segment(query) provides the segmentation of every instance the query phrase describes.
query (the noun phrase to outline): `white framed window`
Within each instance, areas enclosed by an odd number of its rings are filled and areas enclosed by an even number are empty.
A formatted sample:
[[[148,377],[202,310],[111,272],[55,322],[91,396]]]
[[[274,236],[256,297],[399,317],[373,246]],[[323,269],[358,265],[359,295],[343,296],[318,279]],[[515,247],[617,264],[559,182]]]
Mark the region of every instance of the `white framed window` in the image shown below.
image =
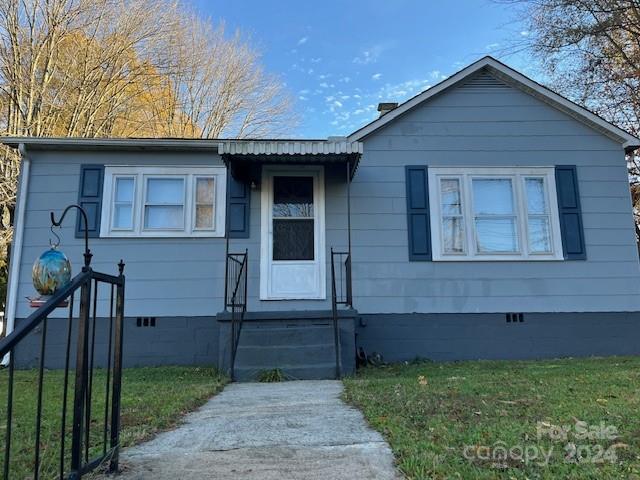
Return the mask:
[[[533,260],[563,260],[557,204],[554,168],[545,167],[531,168],[505,167],[469,168],[429,167],[429,187],[433,257],[434,261]]]
[[[105,169],[104,192],[101,222],[101,237],[183,237],[187,236],[216,237],[224,237],[226,182],[226,169],[222,167],[148,167],[108,166]]]

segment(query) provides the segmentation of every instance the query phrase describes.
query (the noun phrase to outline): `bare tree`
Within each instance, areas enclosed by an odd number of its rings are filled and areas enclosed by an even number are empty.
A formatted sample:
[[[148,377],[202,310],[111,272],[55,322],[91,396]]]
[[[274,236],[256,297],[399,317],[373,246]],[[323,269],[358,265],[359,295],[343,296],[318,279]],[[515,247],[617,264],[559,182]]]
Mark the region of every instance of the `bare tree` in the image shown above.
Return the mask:
[[[519,7],[521,18],[526,24],[529,36],[520,36],[514,48],[529,50],[538,58],[549,77],[553,87],[571,96],[574,100],[616,124],[636,135],[640,135],[640,0],[503,0],[503,2]],[[640,157],[632,155],[628,157],[631,188],[636,216],[636,231],[640,240],[640,178]]]
[[[262,71],[259,55],[239,33],[227,37],[223,25],[215,28],[186,9],[176,0],[0,0],[0,134],[16,136],[132,137],[169,136],[185,137],[262,136],[277,133],[292,126],[293,117],[290,101],[280,81]],[[11,238],[11,227],[19,163],[18,155],[8,149],[0,149],[0,286],[7,246]]]
[[[239,138],[248,137],[262,137],[290,130],[295,123],[290,97],[286,93],[280,80],[264,72],[259,63],[260,56],[238,32],[227,38],[224,24],[215,27],[193,15],[183,15],[183,25],[176,43],[177,68],[166,76],[163,91],[170,94],[158,96],[161,101],[157,102],[158,118],[163,118],[167,122],[159,127],[174,136],[188,137],[218,138],[231,136]]]

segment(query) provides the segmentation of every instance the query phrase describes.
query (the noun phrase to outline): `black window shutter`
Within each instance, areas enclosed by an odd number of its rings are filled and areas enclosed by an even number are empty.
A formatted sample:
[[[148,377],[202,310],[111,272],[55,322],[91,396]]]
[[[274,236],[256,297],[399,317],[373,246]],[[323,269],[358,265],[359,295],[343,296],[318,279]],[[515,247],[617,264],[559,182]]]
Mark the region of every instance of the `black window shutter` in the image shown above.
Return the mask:
[[[556,166],[555,172],[559,214],[562,241],[564,258],[568,260],[586,260],[586,254],[578,182],[576,166],[570,165]]]
[[[406,173],[407,224],[408,230],[409,261],[428,261],[432,260],[431,238],[430,229],[428,183],[427,166],[406,166]]]
[[[78,197],[78,203],[85,211],[87,215],[88,233],[88,237],[98,237],[100,232],[100,222],[101,218],[104,169],[103,165],[91,165],[81,165],[79,190]],[[84,228],[82,216],[78,211],[76,225],[76,238],[82,238],[84,235]]]
[[[229,221],[228,221],[229,233],[228,231],[229,238],[249,238],[250,202],[251,191],[249,185],[246,183],[234,178],[233,175],[229,174],[229,191],[227,196]]]

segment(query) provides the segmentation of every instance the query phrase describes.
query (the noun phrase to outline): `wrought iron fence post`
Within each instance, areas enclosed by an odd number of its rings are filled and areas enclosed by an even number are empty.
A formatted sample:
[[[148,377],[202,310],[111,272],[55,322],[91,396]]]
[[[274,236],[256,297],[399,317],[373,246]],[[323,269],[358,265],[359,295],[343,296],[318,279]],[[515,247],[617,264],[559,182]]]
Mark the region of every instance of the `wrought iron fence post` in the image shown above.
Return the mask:
[[[83,435],[84,413],[87,390],[88,376],[88,349],[89,329],[88,331],[91,288],[91,277],[89,276],[81,287],[79,315],[78,330],[78,338],[76,362],[75,383],[73,411],[72,436],[71,457],[71,479],[80,478],[81,474],[82,460],[82,447]]]
[[[120,427],[121,394],[122,374],[123,340],[124,306],[125,284],[125,278],[123,273],[125,264],[122,259],[118,265],[120,282],[117,286],[116,301],[116,308],[113,375],[112,398],[112,406],[110,440],[110,447],[114,450],[110,461],[109,470],[114,473],[118,470],[120,447],[119,443]]]

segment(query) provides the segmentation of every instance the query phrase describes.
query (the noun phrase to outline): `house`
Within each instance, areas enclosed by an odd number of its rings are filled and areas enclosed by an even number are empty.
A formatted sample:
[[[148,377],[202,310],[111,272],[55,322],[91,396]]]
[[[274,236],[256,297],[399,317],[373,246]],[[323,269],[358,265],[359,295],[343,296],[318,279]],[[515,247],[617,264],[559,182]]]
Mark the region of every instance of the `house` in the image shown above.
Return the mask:
[[[236,367],[239,377],[251,378],[261,369],[280,367],[297,379],[333,376],[334,356],[339,354],[343,374],[354,370],[356,351],[381,354],[385,361],[477,359],[508,359],[640,353],[640,271],[625,156],[640,146],[637,138],[488,56],[402,104],[381,104],[381,117],[345,138],[321,140],[242,140],[3,138],[5,144],[22,149],[23,161],[7,308],[9,330],[30,314],[31,263],[50,244],[50,214],[78,201],[87,211],[94,270],[112,273],[121,257],[126,262],[125,365],[229,363],[237,338]],[[78,271],[83,256],[80,222],[61,228],[62,248]],[[27,365],[38,357],[38,340],[18,352],[19,363]],[[64,350],[63,313],[49,341]],[[98,292],[98,316],[104,315],[105,292]],[[339,343],[332,327],[335,307]]]

